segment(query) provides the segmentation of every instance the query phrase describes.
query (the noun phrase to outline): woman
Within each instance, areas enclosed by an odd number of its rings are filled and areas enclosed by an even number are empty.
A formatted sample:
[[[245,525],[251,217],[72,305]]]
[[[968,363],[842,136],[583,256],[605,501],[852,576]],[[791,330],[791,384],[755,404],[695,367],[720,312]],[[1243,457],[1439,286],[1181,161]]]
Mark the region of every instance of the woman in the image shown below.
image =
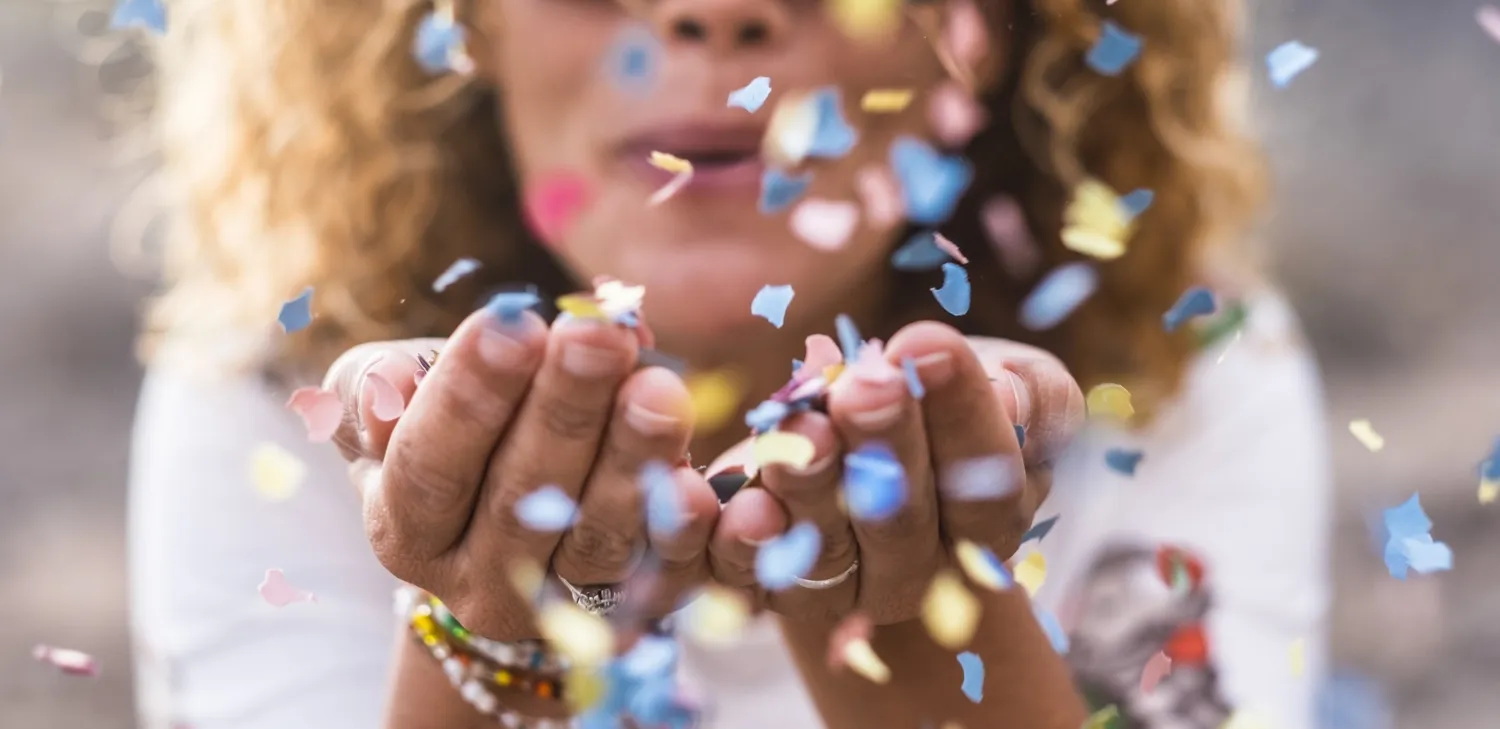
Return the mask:
[[[421,3],[180,0],[163,45],[165,176],[180,195],[167,292],[151,315],[151,365],[137,428],[133,484],[133,562],[144,712],[153,727],[482,727],[470,703],[517,726],[562,711],[549,697],[452,689],[425,647],[405,636],[391,661],[390,573],[433,592],[474,632],[505,643],[543,634],[514,580],[518,558],[549,569],[587,608],[615,602],[607,587],[645,573],[653,584],[626,583],[627,605],[660,615],[706,580],[739,589],[767,613],[728,649],[685,644],[685,672],[712,702],[716,726],[916,726],[955,719],[965,726],[1078,726],[1091,710],[1110,707],[1124,727],[1217,727],[1238,711],[1276,727],[1310,727],[1325,612],[1325,468],[1316,376],[1283,305],[1240,266],[1235,241],[1257,197],[1256,158],[1234,125],[1234,18],[1231,3],[913,2],[890,20],[865,6],[764,0],[668,0],[620,5],[590,0],[492,0],[436,9]],[[719,512],[703,473],[682,465],[642,492],[635,477],[652,463],[734,461],[743,430],[692,426],[690,391],[671,370],[636,367],[650,350],[680,358],[691,372],[729,371],[741,386],[740,416],[787,381],[789,359],[805,358],[803,380],[846,358],[821,405],[775,424],[803,447],[799,464],[772,463]],[[955,649],[935,643],[920,618],[922,599],[961,538],[1011,557],[1034,515],[1039,526],[1016,569],[1034,593],[1040,625],[1020,588],[994,594],[971,582],[984,619],[961,641],[988,669],[971,697]],[[530,284],[548,301],[602,275],[645,286],[644,327],[588,321],[599,301],[574,298],[575,317],[548,325],[514,284]],[[932,294],[942,275],[892,269],[891,252],[919,228],[937,225],[966,257],[972,302]],[[338,358],[326,381],[350,413],[336,438],[352,471],[325,447],[310,446],[284,399]],[[1069,203],[1092,177],[1117,190],[1151,190],[1150,207],[1102,238],[1080,238]],[[287,503],[268,503],[247,484],[246,459],[265,441],[293,450],[307,466],[306,487]],[[1129,424],[1092,427],[1066,452],[1082,398],[1057,361],[1008,338],[1053,352],[1084,387],[1123,383],[1138,413]],[[892,671],[885,687],[825,665],[830,644],[851,632],[850,613],[870,621],[869,643]],[[894,461],[906,475],[904,496],[881,513],[838,504],[841,481]],[[956,169],[933,149],[961,147],[974,175],[953,211],[932,192],[955,178],[915,180],[887,153],[912,146],[930,169]],[[773,590],[755,570],[760,550],[815,532],[816,562]],[[550,533],[517,516],[517,503],[549,484],[579,504],[573,529]],[[1225,313],[1205,327],[1163,327],[1163,316],[1191,285],[1212,287]],[[1075,311],[1042,306],[1037,296],[1060,296],[1054,271],[1097,272],[1097,288]],[[275,567],[317,604],[269,607],[250,593]],[[287,335],[269,323],[278,307],[312,285],[312,325]],[[786,205],[761,192],[764,160],[810,185]],[[750,310],[768,284],[796,292],[777,328]],[[885,348],[827,340],[840,313]],[[436,293],[432,282],[461,256],[478,260],[479,270]],[[855,101],[876,90],[912,91],[912,103],[865,110]],[[678,528],[665,530],[641,504],[664,487]],[[659,151],[662,165],[695,173],[674,195],[657,193],[671,176],[643,162]],[[1043,633],[1054,612],[1072,632],[1063,658]],[[764,110],[738,90],[759,75],[771,80]],[[607,301],[631,324],[630,288],[614,284]],[[464,31],[462,46],[442,41],[449,11]],[[416,354],[442,350],[419,387]],[[981,99],[989,124],[978,130],[965,96]],[[360,512],[378,560],[361,544]]]

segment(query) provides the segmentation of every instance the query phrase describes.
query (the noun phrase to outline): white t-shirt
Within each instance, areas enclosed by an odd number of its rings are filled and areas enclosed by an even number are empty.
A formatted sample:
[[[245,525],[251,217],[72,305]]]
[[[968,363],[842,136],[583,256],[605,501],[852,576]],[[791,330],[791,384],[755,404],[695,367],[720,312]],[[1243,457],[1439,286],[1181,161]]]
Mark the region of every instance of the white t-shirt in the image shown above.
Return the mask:
[[[1182,396],[1143,433],[1090,430],[1057,466],[1054,491],[1037,520],[1060,516],[1050,533],[1022,549],[1042,552],[1049,571],[1035,599],[1071,628],[1070,661],[1087,693],[1152,729],[1217,729],[1234,706],[1276,729],[1313,729],[1314,696],[1325,667],[1324,643],[1330,596],[1328,560],[1330,482],[1320,388],[1312,359],[1301,346],[1292,314],[1279,299],[1258,300],[1240,336],[1203,352],[1192,367]],[[158,366],[147,375],[136,425],[131,481],[130,561],[140,704],[144,729],[374,729],[379,726],[396,623],[391,602],[395,583],[370,553],[343,462],[330,446],[308,444],[299,419],[283,407],[284,397],[254,381],[209,382]],[[772,624],[763,621],[727,650],[685,646],[684,672],[714,700],[717,727],[817,727],[819,721]],[[309,470],[304,487],[289,502],[268,503],[251,487],[251,452],[272,442],[302,458]],[[273,608],[255,590],[271,568],[283,570],[289,582],[316,595],[316,602]],[[1173,670],[1149,693],[1139,690],[1140,667],[1167,643]],[[1132,478],[1107,467],[1104,454],[1111,448],[1139,449],[1145,454]],[[1169,590],[1157,575],[1159,562],[1190,566],[1165,568],[1187,587]],[[1162,545],[1185,549],[1192,559],[1158,556]]]

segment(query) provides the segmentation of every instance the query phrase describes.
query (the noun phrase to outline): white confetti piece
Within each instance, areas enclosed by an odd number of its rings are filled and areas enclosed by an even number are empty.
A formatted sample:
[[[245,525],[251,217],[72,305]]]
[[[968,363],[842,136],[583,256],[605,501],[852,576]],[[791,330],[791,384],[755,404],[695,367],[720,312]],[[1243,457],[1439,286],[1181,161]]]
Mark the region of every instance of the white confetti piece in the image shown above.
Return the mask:
[[[799,203],[792,213],[789,223],[792,231],[801,239],[819,250],[832,251],[842,248],[848,241],[854,231],[860,216],[858,207],[852,202],[812,198]]]

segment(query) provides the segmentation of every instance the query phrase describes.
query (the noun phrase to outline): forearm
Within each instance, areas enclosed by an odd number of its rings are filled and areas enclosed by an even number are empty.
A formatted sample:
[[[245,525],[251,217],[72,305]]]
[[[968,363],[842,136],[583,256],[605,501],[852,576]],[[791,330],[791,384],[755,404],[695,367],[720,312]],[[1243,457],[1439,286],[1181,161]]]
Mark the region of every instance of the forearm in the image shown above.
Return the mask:
[[[440,664],[421,646],[412,639],[410,634],[404,627],[398,633],[395,659],[384,729],[489,729],[494,726],[493,720],[486,719],[465,702],[457,690],[451,685]]]
[[[1026,727],[1030,729],[1078,729],[1089,715],[1073,684],[1066,665],[1036,623],[1026,596],[1017,589],[998,594],[982,590],[976,592],[984,601],[984,615],[968,649],[982,657],[986,669],[981,703],[973,703],[961,691],[963,673],[955,653],[935,644],[919,620],[878,628],[870,644],[891,670],[891,683],[880,686],[847,670],[834,673],[826,665],[831,626],[782,620],[782,630],[810,692],[829,729],[905,729],[956,721],[967,729]]]

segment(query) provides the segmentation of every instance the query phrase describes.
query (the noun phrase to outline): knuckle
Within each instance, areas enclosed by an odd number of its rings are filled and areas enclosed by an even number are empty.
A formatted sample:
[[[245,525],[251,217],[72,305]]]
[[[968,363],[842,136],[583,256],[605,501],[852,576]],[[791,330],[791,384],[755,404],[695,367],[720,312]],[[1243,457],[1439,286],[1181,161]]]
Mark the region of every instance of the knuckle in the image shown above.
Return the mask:
[[[606,520],[584,518],[567,534],[565,550],[571,552],[576,568],[617,570],[631,561],[636,551],[637,539],[633,532]]]
[[[388,492],[399,491],[403,505],[408,506],[417,518],[441,517],[449,515],[465,506],[472,486],[453,476],[429,467],[408,457],[405,448],[391,454],[383,472],[383,489]]]
[[[542,401],[539,407],[544,428],[555,436],[569,440],[583,440],[591,438],[602,428],[605,416],[601,409],[585,405],[561,397],[551,397]]]
[[[934,531],[935,515],[927,509],[909,505],[886,519],[878,521],[868,521],[863,523],[864,528],[873,540],[882,543],[899,543],[911,539],[915,535],[919,535]]]

